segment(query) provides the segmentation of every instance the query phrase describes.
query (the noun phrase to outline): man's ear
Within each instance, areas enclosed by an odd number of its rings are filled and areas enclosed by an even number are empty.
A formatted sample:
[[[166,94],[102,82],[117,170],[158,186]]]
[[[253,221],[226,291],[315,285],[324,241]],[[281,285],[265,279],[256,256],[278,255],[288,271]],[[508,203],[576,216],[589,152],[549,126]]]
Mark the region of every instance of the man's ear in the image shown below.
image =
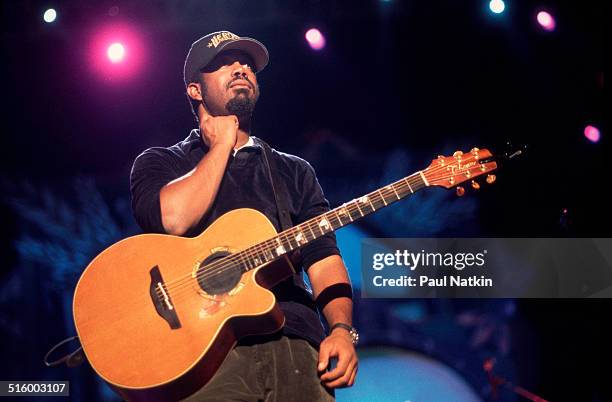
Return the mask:
[[[187,93],[190,98],[201,102],[203,100],[202,97],[201,89],[200,84],[195,82],[192,82],[188,84],[187,89]]]

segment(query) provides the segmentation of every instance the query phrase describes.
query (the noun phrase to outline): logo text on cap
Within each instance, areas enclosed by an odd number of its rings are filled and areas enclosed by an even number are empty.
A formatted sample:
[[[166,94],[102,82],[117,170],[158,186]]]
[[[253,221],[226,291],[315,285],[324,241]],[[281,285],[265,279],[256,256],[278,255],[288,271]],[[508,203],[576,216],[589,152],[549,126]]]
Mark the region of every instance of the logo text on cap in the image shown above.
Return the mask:
[[[214,47],[215,48],[221,43],[228,40],[232,40],[239,39],[240,37],[230,32],[221,32],[221,33],[214,35],[210,41],[207,45],[208,48]]]

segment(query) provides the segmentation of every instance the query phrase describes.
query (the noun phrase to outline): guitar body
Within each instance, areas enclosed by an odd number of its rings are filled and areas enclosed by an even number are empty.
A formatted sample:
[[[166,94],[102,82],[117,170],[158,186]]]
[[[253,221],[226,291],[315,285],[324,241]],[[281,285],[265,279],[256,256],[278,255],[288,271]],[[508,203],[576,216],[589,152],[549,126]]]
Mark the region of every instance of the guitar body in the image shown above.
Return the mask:
[[[223,215],[196,238],[187,238],[157,234],[144,234],[122,240],[105,250],[92,261],[83,273],[75,290],[73,311],[76,328],[85,353],[94,370],[124,398],[131,401],[169,401],[184,398],[205,385],[240,338],[248,335],[276,332],[284,323],[284,316],[269,288],[294,273],[293,268],[286,257],[234,276],[235,282],[216,284],[215,292],[199,283],[198,278],[204,278],[204,284],[215,271],[215,260],[245,249],[277,235],[272,223],[262,214],[252,209],[238,209]]]

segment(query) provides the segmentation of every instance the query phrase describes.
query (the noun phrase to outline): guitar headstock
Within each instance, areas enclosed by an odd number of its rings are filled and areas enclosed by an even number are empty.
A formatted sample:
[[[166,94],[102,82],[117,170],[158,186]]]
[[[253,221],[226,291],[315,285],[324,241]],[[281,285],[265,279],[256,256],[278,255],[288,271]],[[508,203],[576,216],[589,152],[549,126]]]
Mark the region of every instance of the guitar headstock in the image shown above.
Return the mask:
[[[428,168],[422,171],[429,184],[432,185],[450,188],[457,186],[467,181],[471,181],[472,187],[477,189],[481,186],[474,179],[497,169],[497,163],[493,160],[493,155],[486,149],[473,148],[470,152],[464,153],[461,151],[457,151],[451,156],[440,156],[431,163]],[[494,175],[489,174],[486,179],[487,183],[491,184],[495,179]],[[457,191],[458,195],[463,195],[464,189],[460,186]]]

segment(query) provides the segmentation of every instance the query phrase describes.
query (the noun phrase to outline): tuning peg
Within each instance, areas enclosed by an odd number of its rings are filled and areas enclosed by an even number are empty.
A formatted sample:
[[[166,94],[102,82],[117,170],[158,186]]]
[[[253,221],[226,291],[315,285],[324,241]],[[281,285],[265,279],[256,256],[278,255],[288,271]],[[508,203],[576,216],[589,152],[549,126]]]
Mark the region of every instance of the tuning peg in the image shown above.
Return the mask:
[[[474,180],[472,180],[471,183],[472,187],[476,190],[478,190],[480,188],[480,184]]]
[[[461,158],[463,154],[463,152],[461,151],[457,151],[453,153],[453,156],[458,159],[462,159]]]
[[[461,197],[462,196],[465,194],[465,190],[462,186],[458,186],[456,189],[456,192],[457,196]]]
[[[489,185],[490,184],[494,183],[496,180],[496,175],[490,174],[488,176],[487,174],[486,181]]]

